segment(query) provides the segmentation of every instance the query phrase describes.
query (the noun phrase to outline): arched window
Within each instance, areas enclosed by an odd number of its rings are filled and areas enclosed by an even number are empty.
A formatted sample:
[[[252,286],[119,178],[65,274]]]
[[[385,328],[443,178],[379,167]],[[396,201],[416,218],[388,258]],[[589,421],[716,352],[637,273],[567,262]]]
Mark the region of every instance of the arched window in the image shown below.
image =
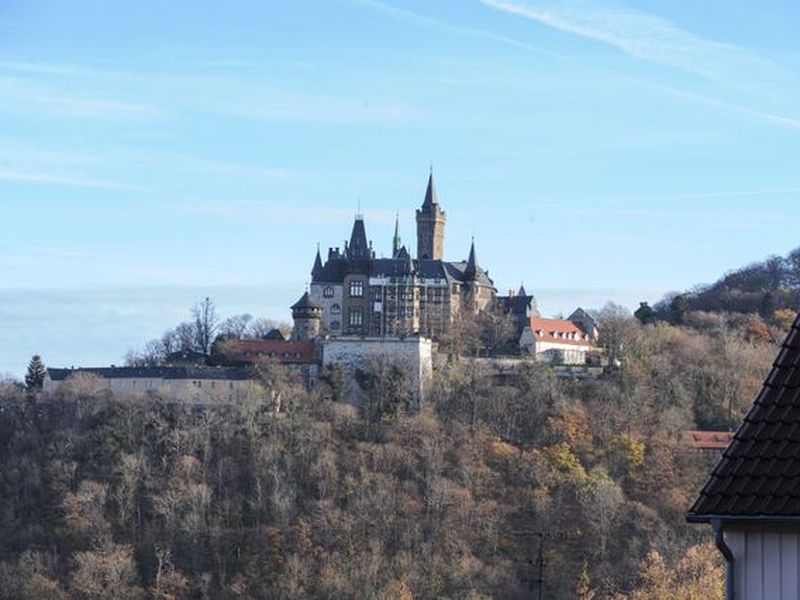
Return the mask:
[[[326,298],[330,298],[334,296],[334,288],[331,286],[326,286],[323,291],[323,296]]]
[[[337,315],[341,314],[341,309],[340,305],[334,303],[331,307],[331,314],[333,315]]]

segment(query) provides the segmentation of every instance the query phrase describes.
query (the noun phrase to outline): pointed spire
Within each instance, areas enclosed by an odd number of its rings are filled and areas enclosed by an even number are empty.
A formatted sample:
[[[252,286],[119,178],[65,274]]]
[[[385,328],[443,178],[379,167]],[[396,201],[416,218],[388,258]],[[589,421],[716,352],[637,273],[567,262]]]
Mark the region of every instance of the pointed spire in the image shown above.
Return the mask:
[[[349,243],[346,247],[348,258],[369,258],[370,254],[370,250],[366,234],[364,222],[363,218],[359,215],[355,219]]]
[[[527,296],[527,293],[524,287],[524,283],[521,283],[519,290],[517,294],[519,296]]]
[[[422,207],[422,211],[432,211],[433,207],[438,205],[438,201],[433,176],[433,169],[431,165],[425,198]]]
[[[392,257],[396,258],[402,246],[402,242],[399,231],[399,210],[396,215],[395,231],[394,234],[392,248]]]
[[[320,247],[318,242],[317,246],[317,250],[315,259],[311,274],[312,278],[312,282],[318,281],[321,275],[323,270],[323,266],[320,251]]]
[[[472,239],[470,251],[466,267],[464,272],[464,276],[466,280],[476,280],[478,275],[478,269],[475,249],[474,236]]]

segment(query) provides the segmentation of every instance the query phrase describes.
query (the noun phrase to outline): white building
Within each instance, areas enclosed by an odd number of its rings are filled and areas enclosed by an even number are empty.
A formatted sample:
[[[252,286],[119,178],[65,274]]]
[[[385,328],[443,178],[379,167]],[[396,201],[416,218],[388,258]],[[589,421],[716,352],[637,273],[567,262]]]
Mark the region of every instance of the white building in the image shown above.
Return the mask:
[[[116,396],[127,397],[142,397],[152,393],[157,393],[168,399],[194,403],[219,403],[238,402],[254,396],[259,390],[258,385],[251,377],[251,369],[235,367],[180,366],[182,367],[119,367],[64,369],[48,368],[43,385],[43,394],[48,395],[58,394],[60,386],[69,381],[70,377],[80,374],[94,376],[98,384],[111,392]]]
[[[596,329],[593,325],[589,326],[571,320],[536,317],[530,317],[522,332],[519,342],[521,348],[538,361],[553,364],[582,365],[587,363],[587,358],[598,352],[595,341]]]

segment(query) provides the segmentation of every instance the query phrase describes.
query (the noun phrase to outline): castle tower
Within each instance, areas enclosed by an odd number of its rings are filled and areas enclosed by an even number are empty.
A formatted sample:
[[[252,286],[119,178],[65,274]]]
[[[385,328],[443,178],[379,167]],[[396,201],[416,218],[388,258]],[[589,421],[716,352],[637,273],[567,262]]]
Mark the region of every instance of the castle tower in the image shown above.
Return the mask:
[[[439,206],[431,169],[428,182],[425,199],[421,208],[416,211],[417,233],[417,259],[429,259],[442,260],[446,218],[446,214]]]
[[[292,339],[296,341],[309,341],[318,337],[320,333],[322,313],[322,307],[311,298],[309,292],[305,292],[303,296],[291,307],[294,324]]]

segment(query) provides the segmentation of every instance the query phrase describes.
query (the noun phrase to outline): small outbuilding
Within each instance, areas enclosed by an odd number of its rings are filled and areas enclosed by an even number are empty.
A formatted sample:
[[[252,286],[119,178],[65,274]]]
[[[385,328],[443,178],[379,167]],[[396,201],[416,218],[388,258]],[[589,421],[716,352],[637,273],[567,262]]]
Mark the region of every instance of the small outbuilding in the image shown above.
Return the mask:
[[[688,522],[707,523],[713,527],[717,546],[726,560],[726,598],[740,600],[792,600],[800,598],[800,317],[797,318],[783,344],[770,373],[756,399],[687,515]]]

